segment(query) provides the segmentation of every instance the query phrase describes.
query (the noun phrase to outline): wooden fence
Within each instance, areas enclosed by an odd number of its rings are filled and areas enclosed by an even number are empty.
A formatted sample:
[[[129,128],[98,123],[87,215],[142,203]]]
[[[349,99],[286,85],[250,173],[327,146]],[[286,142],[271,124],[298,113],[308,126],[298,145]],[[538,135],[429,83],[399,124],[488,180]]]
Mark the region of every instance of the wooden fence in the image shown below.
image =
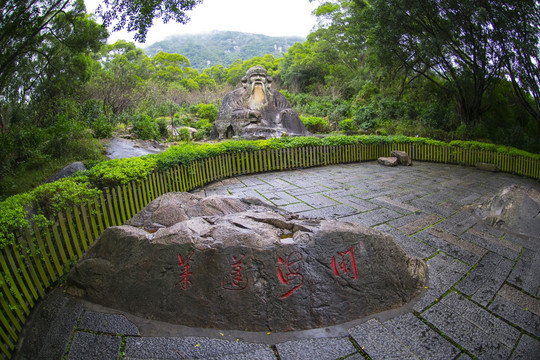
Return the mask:
[[[124,223],[156,197],[171,191],[189,191],[220,179],[247,174],[374,160],[382,156],[389,156],[392,150],[406,151],[413,160],[466,165],[474,165],[478,162],[494,163],[502,171],[540,179],[540,161],[482,150],[470,150],[421,144],[360,144],[358,145],[326,146],[280,149],[267,149],[254,152],[228,154],[197,161],[187,167],[179,166],[163,172],[152,173],[146,180],[108,189],[91,201],[60,213],[51,221],[52,225],[42,228],[36,227],[16,232],[16,244],[6,246],[0,250],[1,283],[0,288],[0,353],[3,358],[10,358],[26,320],[37,301],[45,296],[47,289],[55,285],[58,281],[84,253],[105,228]]]

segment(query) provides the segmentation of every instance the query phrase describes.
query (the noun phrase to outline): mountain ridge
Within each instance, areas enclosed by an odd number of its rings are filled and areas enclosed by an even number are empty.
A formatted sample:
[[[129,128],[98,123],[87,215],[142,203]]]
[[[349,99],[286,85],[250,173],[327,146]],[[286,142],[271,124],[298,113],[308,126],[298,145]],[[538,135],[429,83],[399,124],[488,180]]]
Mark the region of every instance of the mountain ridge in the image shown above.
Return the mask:
[[[148,56],[153,56],[160,51],[168,53],[174,53],[183,55],[190,61],[191,67],[201,71],[209,67],[216,65],[223,65],[225,68],[232,64],[235,60],[239,59],[243,61],[248,60],[256,56],[263,56],[267,54],[271,54],[275,57],[280,57],[296,42],[302,42],[306,39],[298,36],[282,37],[276,37],[259,34],[230,31],[212,31],[207,33],[173,35],[161,41],[151,44],[143,49]]]

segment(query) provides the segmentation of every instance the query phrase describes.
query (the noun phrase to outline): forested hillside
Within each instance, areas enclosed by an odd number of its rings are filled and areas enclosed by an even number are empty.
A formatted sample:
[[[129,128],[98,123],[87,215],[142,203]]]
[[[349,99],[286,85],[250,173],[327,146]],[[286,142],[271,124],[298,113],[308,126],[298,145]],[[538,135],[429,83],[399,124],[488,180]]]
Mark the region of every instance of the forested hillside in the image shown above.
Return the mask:
[[[254,57],[270,54],[276,57],[280,57],[296,42],[303,42],[306,38],[296,37],[272,37],[264,35],[229,31],[214,31],[206,34],[190,34],[173,36],[165,40],[157,42],[144,48],[143,49],[148,56],[153,56],[159,52],[182,54],[188,59],[192,67],[201,71],[208,67],[216,65],[230,66],[237,59],[244,60],[248,60]]]

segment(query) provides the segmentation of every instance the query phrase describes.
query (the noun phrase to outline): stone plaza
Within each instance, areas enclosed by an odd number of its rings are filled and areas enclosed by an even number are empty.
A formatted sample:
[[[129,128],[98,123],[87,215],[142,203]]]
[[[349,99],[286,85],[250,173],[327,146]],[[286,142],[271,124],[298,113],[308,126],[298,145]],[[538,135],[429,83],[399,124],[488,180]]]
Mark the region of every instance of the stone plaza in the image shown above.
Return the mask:
[[[370,227],[393,235],[405,253],[426,260],[429,271],[428,285],[416,300],[400,309],[389,311],[328,328],[282,333],[250,332],[192,328],[144,319],[71,298],[58,288],[37,305],[21,336],[21,347],[14,357],[24,359],[143,359],[383,359],[537,359],[540,353],[540,304],[538,300],[540,280],[540,239],[528,237],[494,228],[467,210],[467,206],[480,203],[511,184],[540,190],[540,182],[508,174],[487,172],[461,166],[416,162],[410,167],[385,167],[373,162],[366,162],[235,177],[211,184],[193,192],[201,196],[228,195],[239,197],[255,197],[280,208],[305,216],[340,220]]]

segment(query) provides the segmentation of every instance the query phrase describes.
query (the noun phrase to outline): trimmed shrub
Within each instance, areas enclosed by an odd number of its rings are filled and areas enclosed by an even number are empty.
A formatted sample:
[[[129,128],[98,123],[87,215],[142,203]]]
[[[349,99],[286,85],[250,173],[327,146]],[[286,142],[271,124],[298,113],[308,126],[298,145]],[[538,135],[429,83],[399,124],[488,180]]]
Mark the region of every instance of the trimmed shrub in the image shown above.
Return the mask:
[[[326,119],[319,117],[301,117],[301,119],[307,130],[313,133],[327,133],[328,131],[328,122]]]

